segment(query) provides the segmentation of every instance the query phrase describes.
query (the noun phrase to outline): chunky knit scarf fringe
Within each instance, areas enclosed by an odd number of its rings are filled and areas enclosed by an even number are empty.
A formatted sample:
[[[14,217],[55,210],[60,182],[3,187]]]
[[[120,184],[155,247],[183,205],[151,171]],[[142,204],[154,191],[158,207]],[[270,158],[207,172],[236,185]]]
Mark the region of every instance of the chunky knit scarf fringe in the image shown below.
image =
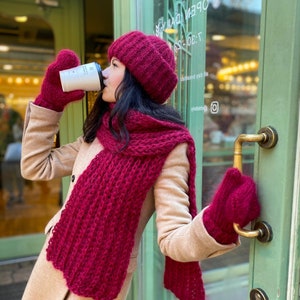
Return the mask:
[[[160,173],[167,157],[177,144],[186,142],[189,146],[188,155],[190,166],[189,186],[190,212],[193,218],[196,214],[195,187],[195,150],[193,140],[186,127],[169,122],[160,121],[132,110],[127,117],[126,125],[130,135],[130,142],[128,147],[120,152],[121,144],[114,138],[109,130],[109,113],[105,114],[97,136],[104,148],[95,157],[79,178],[62,213],[60,220],[55,227],[47,249],[47,259],[52,262],[55,268],[62,271],[66,280],[68,288],[76,294],[98,300],[111,300],[116,298],[120,291],[126,276],[134,241],[135,234],[139,221],[142,205],[147,193],[154,184]],[[198,262],[181,263],[166,257],[165,273],[164,278],[166,288],[170,290],[181,300],[201,300],[205,298],[201,272]]]

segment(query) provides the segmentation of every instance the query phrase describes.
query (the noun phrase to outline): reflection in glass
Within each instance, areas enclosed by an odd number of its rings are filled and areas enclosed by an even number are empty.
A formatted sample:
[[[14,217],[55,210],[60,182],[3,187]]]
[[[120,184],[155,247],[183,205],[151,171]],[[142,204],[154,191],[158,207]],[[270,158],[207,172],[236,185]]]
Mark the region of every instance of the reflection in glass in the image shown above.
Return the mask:
[[[54,59],[54,38],[52,30],[46,22],[39,18],[29,17],[21,23],[16,21],[13,16],[2,15],[0,11],[0,36],[1,40],[0,47],[0,166],[0,237],[9,237],[19,235],[43,232],[45,225],[50,218],[59,208],[61,204],[60,194],[61,190],[60,179],[44,182],[31,182],[22,178],[20,172],[20,158],[23,124],[27,103],[34,100],[38,94],[46,66]],[[55,146],[55,140],[52,145]]]
[[[210,182],[204,182],[205,189],[204,194],[204,206],[210,199],[213,188],[219,181],[219,175],[223,173],[224,169],[232,165],[232,152],[234,139],[241,133],[255,133],[256,100],[257,96],[258,74],[259,33],[260,13],[260,4],[257,0],[233,1],[212,1],[208,8],[207,17],[207,43],[206,65],[207,75],[205,85],[205,103],[208,109],[205,115],[204,132],[204,159],[205,173],[204,180],[210,177]],[[246,160],[245,173],[252,174],[253,149],[249,147],[246,151]],[[213,170],[216,174],[212,174]]]
[[[207,75],[205,83],[205,104],[208,108],[205,115],[203,145],[203,206],[207,205],[211,200],[215,190],[227,168],[232,166],[233,144],[236,137],[242,133],[256,133],[255,123],[256,119],[256,106],[258,83],[259,28],[260,22],[261,0],[242,0],[238,1],[228,0],[212,0],[208,8],[207,15],[206,67]],[[207,271],[242,264],[246,265],[249,259],[249,241],[243,238],[241,247],[226,255],[203,262],[202,268]],[[252,176],[253,170],[253,146],[245,146],[243,151],[244,155],[243,165],[244,173]],[[245,273],[245,294],[241,297],[247,299],[247,276]],[[225,276],[222,280],[230,284],[230,276]]]

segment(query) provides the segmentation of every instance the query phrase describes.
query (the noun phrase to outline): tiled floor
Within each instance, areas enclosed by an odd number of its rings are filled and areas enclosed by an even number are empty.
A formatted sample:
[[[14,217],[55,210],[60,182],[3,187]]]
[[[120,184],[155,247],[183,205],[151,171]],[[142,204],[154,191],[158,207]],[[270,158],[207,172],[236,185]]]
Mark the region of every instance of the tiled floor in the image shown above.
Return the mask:
[[[11,261],[4,263],[0,264],[0,300],[20,300],[24,291],[26,284],[35,262],[35,258],[29,258],[31,259],[22,260],[14,261],[16,262]]]
[[[16,284],[1,286],[0,284],[0,299],[7,300],[17,300],[21,299],[23,291],[25,287],[26,282],[22,282],[20,283],[16,283]]]

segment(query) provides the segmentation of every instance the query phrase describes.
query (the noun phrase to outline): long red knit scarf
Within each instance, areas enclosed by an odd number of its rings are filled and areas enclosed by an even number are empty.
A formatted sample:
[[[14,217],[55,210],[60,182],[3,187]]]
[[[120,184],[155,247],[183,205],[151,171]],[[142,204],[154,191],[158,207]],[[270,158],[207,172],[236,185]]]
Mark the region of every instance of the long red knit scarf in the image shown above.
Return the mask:
[[[105,114],[97,136],[105,149],[98,153],[77,181],[59,221],[54,228],[52,237],[47,248],[47,259],[53,263],[54,267],[62,271],[70,290],[76,294],[99,300],[111,300],[116,298],[121,289],[126,276],[131,254],[134,244],[134,237],[139,221],[141,208],[146,195],[157,179],[168,155],[178,143],[187,142],[189,146],[188,155],[190,166],[189,186],[190,212],[193,218],[196,214],[195,189],[195,173],[196,167],[194,142],[187,129],[183,126],[169,122],[161,121],[131,110],[126,119],[126,125],[130,135],[130,142],[128,147],[120,152],[121,145],[113,136],[109,130],[109,113]],[[201,300],[205,298],[200,267],[198,262],[180,263],[167,257],[166,262],[164,279],[166,288],[171,290],[180,300]]]

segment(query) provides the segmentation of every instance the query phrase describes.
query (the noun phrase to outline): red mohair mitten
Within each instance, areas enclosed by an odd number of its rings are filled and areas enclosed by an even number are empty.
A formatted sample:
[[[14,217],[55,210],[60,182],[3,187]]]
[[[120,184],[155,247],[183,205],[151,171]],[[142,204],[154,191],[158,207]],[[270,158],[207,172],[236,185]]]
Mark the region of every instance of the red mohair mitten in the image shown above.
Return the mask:
[[[58,112],[63,111],[64,108],[68,103],[82,99],[84,96],[84,91],[80,90],[73,91],[69,92],[63,92],[60,80],[59,71],[67,69],[78,66],[81,63],[76,53],[71,50],[67,49],[62,49],[58,54],[55,61],[48,66],[41,88],[41,91],[38,97],[35,99],[34,104],[53,110],[58,111]]]
[[[250,222],[258,217],[260,213],[260,207],[257,196],[256,185],[252,178],[242,174],[238,169],[230,168],[227,171],[213,198],[213,200],[209,206],[204,212],[203,219],[204,225],[211,236],[215,238],[216,241],[222,244],[228,244],[236,242],[238,237],[237,233],[233,230],[233,223],[238,223],[242,228]]]

